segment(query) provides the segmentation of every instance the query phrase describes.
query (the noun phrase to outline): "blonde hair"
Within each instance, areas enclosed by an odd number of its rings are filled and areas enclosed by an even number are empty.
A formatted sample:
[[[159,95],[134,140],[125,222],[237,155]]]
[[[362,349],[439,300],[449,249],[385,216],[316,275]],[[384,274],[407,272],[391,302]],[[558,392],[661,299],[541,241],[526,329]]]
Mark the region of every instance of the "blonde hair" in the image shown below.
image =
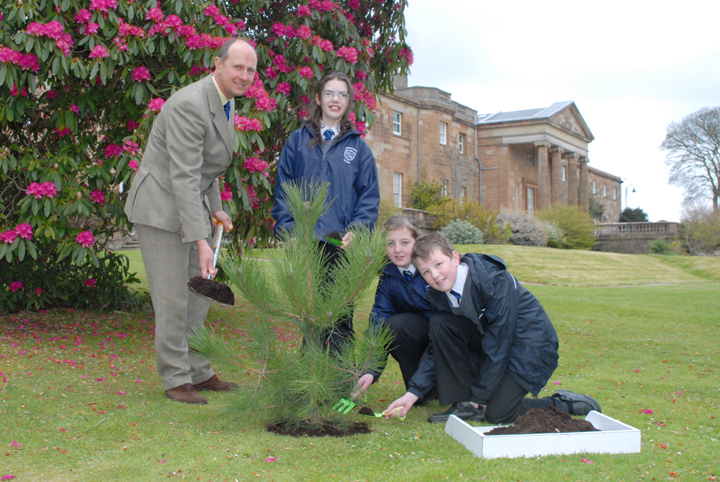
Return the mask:
[[[414,239],[418,239],[419,235],[419,228],[413,220],[405,216],[399,215],[388,218],[384,224],[384,228],[388,233],[396,230],[404,228],[411,232]]]

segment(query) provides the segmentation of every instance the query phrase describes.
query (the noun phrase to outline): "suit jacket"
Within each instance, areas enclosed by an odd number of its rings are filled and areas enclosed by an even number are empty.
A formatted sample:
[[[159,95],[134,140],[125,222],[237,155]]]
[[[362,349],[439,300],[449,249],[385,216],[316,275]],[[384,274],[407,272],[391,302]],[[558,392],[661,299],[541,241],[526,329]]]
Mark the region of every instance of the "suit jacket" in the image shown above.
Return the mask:
[[[210,212],[222,210],[218,180],[231,162],[233,147],[233,131],[234,119],[227,119],[218,93],[210,75],[179,90],[171,96],[163,106],[153,125],[139,168],[132,183],[125,206],[125,211],[130,221],[181,234],[183,243],[192,242],[209,237],[211,233]],[[231,113],[234,112],[234,100],[231,98]]]

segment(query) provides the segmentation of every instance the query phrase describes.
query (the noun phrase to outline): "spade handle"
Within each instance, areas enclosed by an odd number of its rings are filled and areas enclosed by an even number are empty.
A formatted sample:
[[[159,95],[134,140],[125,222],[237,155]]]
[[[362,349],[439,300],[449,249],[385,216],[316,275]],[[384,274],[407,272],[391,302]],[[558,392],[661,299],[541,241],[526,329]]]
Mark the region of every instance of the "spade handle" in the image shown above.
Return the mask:
[[[212,241],[213,258],[213,262],[212,267],[215,268],[217,261],[221,243],[224,227],[222,223],[217,223],[214,235]],[[208,274],[207,279],[212,279],[212,274]]]

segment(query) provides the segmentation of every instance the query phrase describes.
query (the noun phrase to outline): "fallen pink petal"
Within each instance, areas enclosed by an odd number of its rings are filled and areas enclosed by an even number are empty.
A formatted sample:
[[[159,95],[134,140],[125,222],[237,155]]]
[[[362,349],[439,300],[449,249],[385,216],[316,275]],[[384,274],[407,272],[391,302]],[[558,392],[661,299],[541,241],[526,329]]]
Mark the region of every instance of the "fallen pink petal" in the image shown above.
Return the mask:
[[[277,461],[277,457],[269,457],[265,459],[265,462],[273,462]]]
[[[15,447],[21,447],[21,446],[16,440],[12,440],[14,441],[10,444],[10,446]]]

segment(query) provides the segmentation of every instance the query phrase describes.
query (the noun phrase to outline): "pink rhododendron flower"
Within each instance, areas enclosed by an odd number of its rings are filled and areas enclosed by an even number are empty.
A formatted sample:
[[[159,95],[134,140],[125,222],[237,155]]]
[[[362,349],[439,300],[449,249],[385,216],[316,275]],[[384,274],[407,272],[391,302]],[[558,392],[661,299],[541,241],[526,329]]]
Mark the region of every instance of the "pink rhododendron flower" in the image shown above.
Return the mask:
[[[298,114],[301,119],[306,118],[308,114],[308,111],[305,109],[301,109]]]
[[[213,17],[217,16],[220,12],[218,7],[216,5],[210,4],[204,11],[204,15],[209,17]]]
[[[174,14],[168,16],[165,20],[165,24],[169,27],[174,29],[182,25],[182,21],[179,16],[178,16]]]
[[[42,289],[38,287],[36,290],[36,295],[39,296],[41,295],[43,291]]]
[[[105,202],[105,196],[103,192],[99,190],[95,190],[90,193],[90,195],[93,200],[93,202],[99,204],[103,205]]]
[[[266,93],[264,96],[260,97],[256,100],[256,106],[258,110],[266,111],[270,112],[276,109],[276,99],[268,97]]]
[[[135,142],[129,139],[123,143],[122,150],[127,152],[131,155],[135,155],[140,149],[140,145]]]
[[[23,70],[31,70],[36,72],[40,69],[40,65],[37,58],[34,54],[31,53],[24,55],[19,59],[17,63],[21,68]]]
[[[19,281],[16,281],[9,284],[8,289],[13,293],[14,293],[19,290],[23,289],[23,283]]]
[[[88,23],[90,22],[92,17],[92,13],[88,10],[86,9],[82,9],[77,11],[73,18],[74,18],[75,22],[80,23]]]
[[[122,149],[120,146],[113,144],[109,144],[105,149],[105,158],[109,158],[121,155],[122,153]]]
[[[300,68],[299,73],[300,76],[304,78],[309,79],[313,77],[313,72],[311,68],[307,66],[303,66],[305,67]]]
[[[251,173],[261,172],[265,171],[269,168],[269,164],[265,161],[260,160],[259,158],[247,158],[242,167],[246,169]]]
[[[20,52],[14,50],[7,47],[2,47],[0,50],[0,62],[6,63],[10,63],[14,64],[18,62],[20,58],[23,54]]]
[[[355,124],[357,130],[361,135],[365,130],[365,122],[363,121],[356,121]]]
[[[99,28],[99,24],[95,23],[90,23],[79,28],[80,33],[84,35],[92,35],[97,34]]]
[[[354,123],[356,120],[356,116],[355,112],[350,112],[348,116],[349,120]]]
[[[89,56],[89,58],[104,58],[109,57],[109,54],[106,48],[101,45],[96,45],[92,50]]]
[[[360,71],[355,71],[355,77],[361,81],[365,82],[367,75],[367,73]]]
[[[150,73],[148,69],[144,66],[140,66],[132,71],[131,78],[137,82],[148,81],[151,79]]]
[[[148,105],[149,110],[153,111],[154,112],[160,112],[165,102],[162,98],[156,98],[152,100],[151,100]]]
[[[42,190],[39,183],[35,182],[32,182],[26,189],[26,193],[29,195],[34,195],[35,199],[40,199],[42,196]]]
[[[213,18],[217,25],[224,26],[230,24],[230,19],[227,17],[223,15],[217,15]]]
[[[235,129],[239,131],[255,131],[259,132],[263,130],[262,124],[260,120],[258,119],[235,115]]]
[[[111,9],[117,9],[117,4],[116,0],[92,0],[92,1],[88,9],[92,11],[98,10],[102,12],[107,12]]]
[[[70,110],[76,114],[79,114],[79,107],[76,105],[74,104],[70,106]]]
[[[129,46],[127,44],[125,39],[118,37],[114,37],[113,41],[120,51],[127,51],[129,50]]]
[[[95,238],[91,231],[83,231],[79,233],[75,239],[76,242],[82,245],[83,248],[87,248],[93,246],[95,242]]]
[[[191,25],[186,24],[181,26],[176,30],[178,34],[184,37],[188,37],[197,34],[195,27]]]
[[[70,129],[66,128],[61,129],[57,128],[55,128],[55,131],[58,135],[61,138],[67,135],[69,135],[73,132]]]
[[[307,96],[304,95],[299,97],[300,101],[306,104],[310,104],[311,103],[311,99]]]
[[[121,18],[119,18],[118,33],[119,36],[124,37],[134,36],[139,38],[143,38],[146,36],[145,31],[141,28],[137,26],[127,23]]]
[[[131,170],[135,171],[139,168],[139,164],[137,160],[133,159],[134,160],[129,161],[128,166]]]
[[[41,184],[41,193],[49,198],[53,198],[56,197],[57,189],[54,183],[52,182],[45,182]]]
[[[277,84],[276,90],[277,92],[282,93],[289,96],[291,88],[289,83],[287,82],[281,82]]]
[[[311,37],[312,33],[310,29],[307,25],[301,25],[297,30],[297,36],[303,39],[307,39]]]
[[[21,224],[20,224],[15,227],[14,231],[20,238],[28,240],[32,239],[33,235],[33,231],[31,225],[26,222]]]
[[[164,18],[164,14],[160,8],[152,7],[154,8],[150,8],[145,18],[147,20],[152,20],[157,23],[158,22],[162,22]]]
[[[18,92],[17,85],[13,85],[13,87],[10,92],[10,95],[14,97],[28,97],[27,87],[23,87],[22,91]]]
[[[7,230],[7,231],[0,233],[0,242],[3,242],[7,244],[12,244],[15,240],[17,238],[17,234],[15,231],[11,230]]]
[[[224,201],[228,202],[232,200],[233,196],[232,192],[228,190],[225,190],[220,193],[221,200]]]
[[[306,16],[310,16],[311,14],[311,9],[306,5],[302,5],[298,7],[297,16],[299,17]]]
[[[340,47],[337,52],[337,56],[342,58],[348,62],[352,64],[357,63],[358,59],[358,52],[356,48],[350,47]]]
[[[360,3],[359,0],[349,0],[347,4],[349,8],[351,8],[357,11],[360,7]]]
[[[130,132],[131,131],[137,128],[140,124],[135,121],[132,119],[128,122],[127,127],[127,128]]]

